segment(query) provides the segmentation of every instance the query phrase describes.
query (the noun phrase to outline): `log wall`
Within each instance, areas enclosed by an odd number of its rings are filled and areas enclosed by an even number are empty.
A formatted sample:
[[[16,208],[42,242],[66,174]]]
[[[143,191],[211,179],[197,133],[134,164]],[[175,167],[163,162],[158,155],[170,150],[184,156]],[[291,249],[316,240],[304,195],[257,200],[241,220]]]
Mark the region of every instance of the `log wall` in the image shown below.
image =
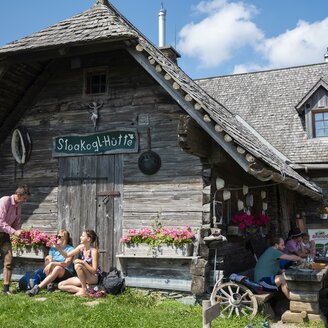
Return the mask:
[[[80,57],[81,67],[72,69],[69,57],[57,70],[56,74],[43,86],[31,107],[27,108],[23,117],[17,117],[17,125],[24,125],[29,131],[33,145],[31,158],[22,168],[16,164],[11,153],[11,136],[7,137],[0,149],[0,196],[12,194],[18,184],[26,183],[31,187],[32,195],[23,208],[24,226],[36,228],[49,232],[55,232],[59,225],[58,220],[59,207],[63,205],[58,202],[58,193],[60,174],[58,159],[52,157],[52,137],[74,133],[81,134],[94,133],[94,128],[87,106],[93,101],[103,101],[103,106],[99,111],[99,118],[97,128],[99,132],[119,128],[135,128],[139,136],[139,153],[123,154],[123,166],[115,168],[122,171],[123,181],[121,195],[118,206],[115,230],[120,235],[132,228],[138,228],[151,225],[156,219],[168,226],[182,226],[190,225],[194,228],[199,228],[202,223],[202,164],[198,157],[185,153],[178,144],[177,131],[180,115],[184,114],[180,108],[126,52],[120,50],[114,52]],[[109,93],[99,96],[83,96],[83,86],[84,70],[98,66],[107,67],[109,74]],[[160,169],[156,174],[149,176],[141,173],[138,167],[138,160],[141,153],[148,150],[147,128],[151,128],[151,148],[160,155],[162,163]]]

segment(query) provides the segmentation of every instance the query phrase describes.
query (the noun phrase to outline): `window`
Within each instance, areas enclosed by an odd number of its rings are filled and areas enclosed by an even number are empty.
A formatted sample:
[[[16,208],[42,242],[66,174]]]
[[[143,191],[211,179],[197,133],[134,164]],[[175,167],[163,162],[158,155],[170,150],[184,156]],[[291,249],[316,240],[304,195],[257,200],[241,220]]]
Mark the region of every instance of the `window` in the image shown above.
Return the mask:
[[[103,94],[107,92],[108,79],[108,75],[106,70],[105,69],[103,70],[89,70],[85,72],[85,82],[84,93],[87,95]]]
[[[323,137],[328,137],[328,112],[314,112],[313,116],[314,120],[314,137],[318,137],[316,138]]]

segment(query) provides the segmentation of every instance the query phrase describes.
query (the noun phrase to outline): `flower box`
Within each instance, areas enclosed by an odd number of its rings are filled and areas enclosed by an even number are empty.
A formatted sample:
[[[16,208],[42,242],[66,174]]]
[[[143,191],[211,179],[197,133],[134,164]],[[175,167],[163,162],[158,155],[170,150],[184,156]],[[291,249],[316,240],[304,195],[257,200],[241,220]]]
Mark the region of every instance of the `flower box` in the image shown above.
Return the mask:
[[[140,257],[148,256],[156,258],[163,257],[184,257],[193,255],[193,244],[185,244],[180,246],[168,245],[151,246],[147,244],[142,243],[140,244],[123,244],[123,254],[127,256],[137,256],[135,257],[142,256]]]
[[[38,259],[44,259],[47,254],[46,250],[43,248],[18,248],[17,250],[13,250],[13,256],[19,258]]]

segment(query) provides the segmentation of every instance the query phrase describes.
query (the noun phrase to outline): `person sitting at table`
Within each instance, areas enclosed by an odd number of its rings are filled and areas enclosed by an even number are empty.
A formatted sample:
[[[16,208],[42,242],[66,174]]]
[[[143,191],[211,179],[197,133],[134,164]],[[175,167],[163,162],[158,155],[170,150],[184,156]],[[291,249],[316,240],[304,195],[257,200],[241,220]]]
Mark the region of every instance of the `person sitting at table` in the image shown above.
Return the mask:
[[[285,245],[282,236],[273,236],[270,242],[271,246],[261,255],[255,267],[254,276],[254,280],[265,287],[278,290],[279,286],[280,287],[285,296],[289,299],[289,292],[286,281],[280,268],[279,260],[300,261],[304,261],[300,256],[294,255],[285,254],[283,251]]]
[[[312,239],[311,241],[308,233],[303,233],[302,236],[302,241],[301,243],[302,251],[308,255],[309,256],[313,258],[315,257],[316,249],[315,243]]]
[[[301,246],[302,240],[302,236],[303,234],[299,228],[295,228],[290,231],[290,238],[286,243],[284,250],[284,253],[290,255],[296,255],[300,257],[305,258],[309,255],[308,254],[302,250],[302,244]]]

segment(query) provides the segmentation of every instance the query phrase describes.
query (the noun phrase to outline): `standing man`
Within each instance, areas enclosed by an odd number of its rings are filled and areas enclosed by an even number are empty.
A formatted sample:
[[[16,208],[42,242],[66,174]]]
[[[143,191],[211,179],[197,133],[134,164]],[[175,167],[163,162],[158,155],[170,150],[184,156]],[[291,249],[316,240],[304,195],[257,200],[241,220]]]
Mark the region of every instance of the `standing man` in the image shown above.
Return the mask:
[[[23,185],[18,187],[14,194],[10,196],[5,196],[0,199],[0,250],[3,260],[4,258],[3,279],[3,292],[6,294],[10,294],[9,289],[11,279],[12,263],[12,252],[10,239],[10,235],[14,235],[19,237],[21,233],[21,205],[26,202],[30,195],[29,189],[27,185]]]

